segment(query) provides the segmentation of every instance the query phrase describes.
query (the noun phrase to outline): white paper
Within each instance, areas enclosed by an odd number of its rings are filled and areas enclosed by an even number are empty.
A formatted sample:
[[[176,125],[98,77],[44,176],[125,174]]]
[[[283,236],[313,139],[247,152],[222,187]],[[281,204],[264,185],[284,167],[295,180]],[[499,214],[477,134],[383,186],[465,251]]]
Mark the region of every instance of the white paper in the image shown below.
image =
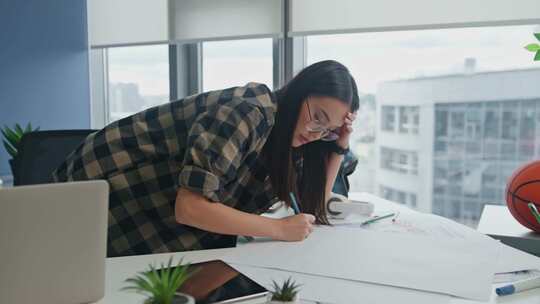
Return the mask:
[[[471,240],[419,237],[410,235],[379,232],[360,229],[318,227],[304,242],[271,242],[246,244],[222,258],[225,262],[269,268],[343,279],[383,284],[446,294],[483,301],[489,300],[493,276],[497,263],[499,243],[488,238],[478,238]]]
[[[368,225],[362,227],[373,231],[408,234],[412,235],[449,238],[458,238],[471,240],[478,238],[490,238],[476,230],[443,217],[431,214],[421,213],[394,202],[389,201],[369,193],[351,193],[351,198],[364,201],[369,201],[375,205],[375,214],[380,215],[387,214],[391,212],[399,212],[396,222],[402,225],[393,225],[389,222],[384,220],[380,223]],[[500,256],[495,273],[503,273],[515,271],[540,269],[540,258],[524,252],[501,243]],[[357,223],[365,218],[349,218],[340,223]],[[349,225],[351,228],[355,225]]]
[[[529,271],[525,270],[526,271],[511,272],[503,273],[499,273],[495,274],[494,278],[493,283],[503,283],[514,282],[526,279],[532,279],[530,278],[540,277],[540,271],[538,270],[533,270]]]
[[[495,273],[506,273],[515,271],[530,270],[540,270],[540,258],[522,251],[516,249],[505,244],[501,244],[499,258]]]
[[[380,232],[395,233],[423,236],[439,238],[452,239],[472,240],[478,238],[486,238],[488,237],[468,227],[443,217],[431,214],[427,214],[416,212],[402,212],[396,211],[396,216],[389,218],[382,219],[379,221],[366,225],[360,225],[368,218],[364,217],[351,216],[343,220],[331,220],[331,223],[337,227],[359,229],[363,229]],[[382,216],[389,213],[385,212],[377,215]]]
[[[235,264],[231,264],[231,266],[263,286],[267,288],[271,289],[273,280],[279,283],[290,277],[297,283],[301,284],[300,299],[326,303],[341,304],[362,303],[377,304],[400,303],[429,304],[444,304],[449,303],[451,297],[447,295],[417,291],[409,289],[341,279],[330,278],[290,272],[272,269],[259,268],[255,267]]]

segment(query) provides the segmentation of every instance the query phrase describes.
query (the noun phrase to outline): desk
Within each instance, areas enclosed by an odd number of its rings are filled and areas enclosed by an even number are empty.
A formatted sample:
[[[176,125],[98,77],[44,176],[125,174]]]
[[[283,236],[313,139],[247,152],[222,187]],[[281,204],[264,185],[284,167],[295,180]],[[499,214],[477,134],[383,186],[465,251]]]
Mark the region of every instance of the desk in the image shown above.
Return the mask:
[[[119,290],[125,286],[124,280],[129,277],[133,276],[136,272],[146,270],[149,264],[165,263],[172,255],[177,262],[181,257],[187,262],[200,262],[214,259],[218,259],[226,253],[236,250],[233,248],[197,251],[137,256],[129,257],[109,258],[106,262],[106,293],[104,298],[96,304],[134,304],[143,303],[144,297],[138,294]],[[536,304],[540,303],[540,289],[535,289],[505,297],[497,297],[493,291],[491,302],[480,302],[454,298],[450,298],[439,304],[469,304],[492,303],[505,303]],[[389,209],[398,209],[402,212],[415,212],[402,205],[395,204],[378,198],[375,204],[375,213],[382,212]],[[352,194],[351,199],[362,199],[366,197],[361,194]],[[302,303],[315,303],[305,301]]]
[[[512,215],[506,205],[485,205],[480,220],[477,230],[494,238],[508,245],[540,257],[540,233],[536,233],[520,224]]]

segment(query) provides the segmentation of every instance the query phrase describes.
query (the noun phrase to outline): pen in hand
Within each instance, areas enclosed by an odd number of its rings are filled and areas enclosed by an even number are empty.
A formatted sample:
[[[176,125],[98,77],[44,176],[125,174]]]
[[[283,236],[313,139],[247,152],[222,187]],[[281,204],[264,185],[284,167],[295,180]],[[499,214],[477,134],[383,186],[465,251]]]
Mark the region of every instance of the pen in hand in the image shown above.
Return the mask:
[[[295,214],[300,214],[300,210],[296,199],[294,194],[292,193],[294,192],[290,192],[289,194],[291,199],[291,206]]]

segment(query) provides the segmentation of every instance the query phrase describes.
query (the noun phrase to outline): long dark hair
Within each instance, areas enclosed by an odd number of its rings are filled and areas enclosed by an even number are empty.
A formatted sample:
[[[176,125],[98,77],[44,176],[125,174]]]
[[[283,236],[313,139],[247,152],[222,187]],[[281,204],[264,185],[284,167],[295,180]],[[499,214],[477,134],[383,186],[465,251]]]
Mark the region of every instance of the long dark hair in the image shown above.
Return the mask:
[[[291,206],[290,192],[294,193],[299,200],[299,204],[302,212],[313,214],[319,224],[328,224],[324,199],[326,186],[326,164],[330,154],[330,143],[321,141],[314,141],[296,148],[292,148],[293,135],[302,104],[308,97],[315,96],[333,97],[349,105],[353,113],[359,108],[359,99],[356,83],[347,68],[338,62],[332,60],[328,60],[313,64],[305,68],[284,86],[275,92],[278,108],[273,129],[264,148],[264,153],[272,185],[279,199]],[[299,180],[292,159],[293,153],[298,153],[303,159],[301,177]]]

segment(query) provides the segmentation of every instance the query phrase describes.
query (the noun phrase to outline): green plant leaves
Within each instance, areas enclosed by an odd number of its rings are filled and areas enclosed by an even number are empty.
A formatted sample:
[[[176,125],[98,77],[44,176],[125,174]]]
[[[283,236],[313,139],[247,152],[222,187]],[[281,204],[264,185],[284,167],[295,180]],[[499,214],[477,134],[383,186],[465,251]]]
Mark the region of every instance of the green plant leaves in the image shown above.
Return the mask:
[[[272,300],[281,301],[293,301],[297,294],[298,294],[300,285],[295,283],[290,276],[281,286],[274,281],[272,281],[273,285]]]
[[[19,134],[7,127],[5,127],[2,131],[2,133],[9,143],[16,147],[22,136],[22,134]]]
[[[536,43],[533,43],[526,45],[524,48],[527,50],[532,52],[536,52],[534,59],[534,61],[540,61],[540,45]],[[540,40],[540,33],[534,33],[534,35],[539,42]]]
[[[17,155],[17,151],[16,149],[12,147],[12,145],[5,140],[3,140],[3,143],[5,148],[8,153],[13,159]]]
[[[150,271],[139,272],[135,277],[127,279],[125,282],[132,284],[121,289],[124,290],[130,290],[139,293],[147,294],[149,298],[147,302],[157,304],[171,304],[175,294],[180,287],[194,272],[189,270],[190,264],[182,265],[182,261],[181,259],[177,265],[172,265],[172,257],[165,266],[162,262],[160,270],[152,265],[149,265]]]
[[[15,129],[17,133],[21,135],[24,134],[24,131],[18,123],[15,124]]]
[[[31,123],[28,123],[24,130],[19,124],[15,124],[14,130],[6,126],[0,130],[4,138],[3,142],[6,150],[11,156],[13,158],[17,157],[20,142],[24,134],[40,130],[39,127],[33,130]]]
[[[533,43],[526,45],[525,48],[526,49],[529,51],[534,52],[536,52],[540,50],[540,45],[535,43]]]
[[[8,153],[9,153],[14,159],[17,154],[18,147],[20,142],[21,137],[22,139],[22,134],[19,134],[5,126],[1,131],[3,136],[4,136],[5,140],[3,140],[4,144],[5,147]]]

